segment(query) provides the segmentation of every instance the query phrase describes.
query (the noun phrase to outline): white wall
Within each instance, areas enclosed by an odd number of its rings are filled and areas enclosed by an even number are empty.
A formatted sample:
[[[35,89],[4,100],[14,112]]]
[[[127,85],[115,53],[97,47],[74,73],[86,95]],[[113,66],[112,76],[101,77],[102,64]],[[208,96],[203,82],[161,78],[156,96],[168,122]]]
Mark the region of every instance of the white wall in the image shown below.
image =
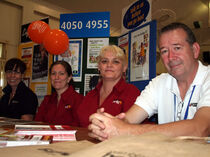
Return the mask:
[[[7,43],[7,58],[16,57],[17,55],[17,48],[19,44],[20,38],[20,30],[21,22],[22,16],[21,18],[22,12],[22,8],[15,5],[0,1],[0,18],[1,22],[0,27],[0,42]]]
[[[1,22],[0,27],[0,42],[8,43],[7,46],[7,59],[14,57],[17,57],[18,47],[20,43],[21,25],[29,23],[33,21],[42,19],[43,18],[49,17],[49,24],[52,30],[53,29],[58,29],[59,27],[59,22],[60,14],[63,13],[70,13],[70,11],[48,4],[44,4],[42,1],[36,0],[3,0],[5,1],[0,1],[0,18]],[[43,3],[43,5],[40,4]]]

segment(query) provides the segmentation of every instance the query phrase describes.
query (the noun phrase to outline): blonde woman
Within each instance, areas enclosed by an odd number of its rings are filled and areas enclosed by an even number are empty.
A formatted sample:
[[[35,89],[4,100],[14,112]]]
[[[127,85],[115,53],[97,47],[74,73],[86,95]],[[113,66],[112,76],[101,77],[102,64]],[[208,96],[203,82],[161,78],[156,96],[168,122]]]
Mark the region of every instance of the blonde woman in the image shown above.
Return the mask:
[[[80,105],[78,109],[78,114],[79,122],[81,127],[87,127],[89,124],[89,116],[94,113],[100,108],[104,108],[105,112],[106,112],[114,116],[122,112],[126,112],[133,104],[135,101],[137,96],[141,94],[138,88],[131,84],[126,83],[124,77],[127,67],[127,58],[122,49],[114,45],[110,45],[102,48],[99,55],[98,60],[98,69],[100,73],[101,81],[97,84],[96,88],[89,92],[85,97]]]

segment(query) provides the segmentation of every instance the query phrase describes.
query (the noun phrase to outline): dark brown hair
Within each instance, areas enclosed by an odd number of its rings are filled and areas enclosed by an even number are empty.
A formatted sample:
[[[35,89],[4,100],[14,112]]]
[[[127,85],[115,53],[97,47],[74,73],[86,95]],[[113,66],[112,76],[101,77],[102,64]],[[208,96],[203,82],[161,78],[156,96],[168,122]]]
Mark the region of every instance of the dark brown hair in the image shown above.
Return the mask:
[[[177,29],[182,29],[186,32],[187,36],[187,37],[186,41],[192,46],[196,41],[195,35],[194,34],[190,28],[186,25],[182,23],[177,22],[173,22],[175,23],[172,23],[164,27],[160,30],[160,37],[163,33]]]
[[[5,70],[5,72],[9,70],[13,70],[17,72],[17,71],[19,68],[22,75],[26,70],[26,66],[25,63],[21,60],[17,58],[12,58],[10,59],[6,62],[4,70]]]

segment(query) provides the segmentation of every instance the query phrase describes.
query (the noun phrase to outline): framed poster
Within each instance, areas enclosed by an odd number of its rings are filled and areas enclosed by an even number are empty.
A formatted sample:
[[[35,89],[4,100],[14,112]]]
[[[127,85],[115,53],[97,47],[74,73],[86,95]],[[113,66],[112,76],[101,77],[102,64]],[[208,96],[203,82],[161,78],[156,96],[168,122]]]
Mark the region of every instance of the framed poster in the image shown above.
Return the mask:
[[[75,82],[80,82],[82,79],[82,57],[83,43],[83,39],[70,39],[69,42],[69,49],[65,52],[63,54],[57,55],[54,57],[54,61],[61,60],[63,60],[67,62],[71,65],[72,68],[73,78]]]
[[[129,47],[129,34],[125,34],[121,36],[118,38],[118,46],[123,49],[124,52],[126,56],[127,60],[128,63],[128,59]],[[126,81],[128,81],[128,76],[129,78],[128,73],[128,68],[126,71]]]
[[[88,45],[87,60],[87,68],[92,69],[97,69],[97,61],[101,48],[107,45],[109,45],[109,38],[88,38]]]
[[[133,84],[139,88],[141,90],[143,90],[150,80],[156,76],[156,28],[157,26],[156,21],[151,21],[129,32],[129,82]]]
[[[148,80],[149,78],[149,51],[150,43],[149,45],[150,35],[150,25],[148,25],[144,27],[135,31],[131,32],[131,51],[130,62],[130,81],[135,81]]]
[[[31,75],[32,67],[32,61],[31,63],[33,52],[33,44],[31,43],[27,43],[25,44],[21,44],[23,45],[19,46],[20,56],[21,59],[26,65],[25,77],[29,77],[30,79]]]
[[[97,84],[99,80],[99,74],[85,74],[84,90],[84,95],[86,95],[90,90],[94,89]]]
[[[48,59],[49,61],[48,56],[49,56],[48,53],[42,44],[40,45],[34,45],[33,51],[32,72],[32,82],[48,82]]]

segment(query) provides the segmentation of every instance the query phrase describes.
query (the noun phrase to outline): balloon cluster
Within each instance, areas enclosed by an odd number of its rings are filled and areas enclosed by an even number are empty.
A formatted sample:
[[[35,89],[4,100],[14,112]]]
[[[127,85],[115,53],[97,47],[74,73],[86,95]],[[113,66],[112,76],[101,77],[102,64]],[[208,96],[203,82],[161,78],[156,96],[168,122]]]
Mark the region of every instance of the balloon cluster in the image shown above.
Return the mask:
[[[43,44],[46,50],[50,53],[56,55],[64,53],[68,48],[69,46],[69,41],[68,37],[64,31],[57,29],[50,29],[49,25],[46,23],[42,21],[33,21],[29,26],[27,31],[29,36],[32,41],[39,44]]]

